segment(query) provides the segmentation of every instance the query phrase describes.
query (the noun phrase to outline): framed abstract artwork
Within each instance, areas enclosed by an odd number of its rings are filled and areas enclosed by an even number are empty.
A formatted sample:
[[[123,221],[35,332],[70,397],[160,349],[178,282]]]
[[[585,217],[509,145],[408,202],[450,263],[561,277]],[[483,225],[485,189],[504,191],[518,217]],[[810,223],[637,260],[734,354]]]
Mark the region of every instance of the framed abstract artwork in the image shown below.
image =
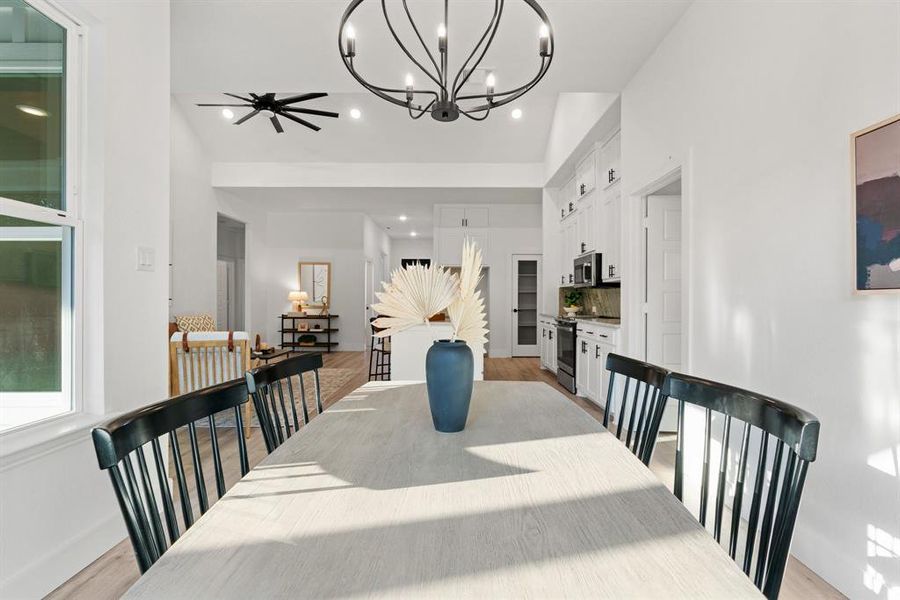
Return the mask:
[[[859,293],[900,292],[900,114],[851,135],[852,174],[855,215],[855,290]]]

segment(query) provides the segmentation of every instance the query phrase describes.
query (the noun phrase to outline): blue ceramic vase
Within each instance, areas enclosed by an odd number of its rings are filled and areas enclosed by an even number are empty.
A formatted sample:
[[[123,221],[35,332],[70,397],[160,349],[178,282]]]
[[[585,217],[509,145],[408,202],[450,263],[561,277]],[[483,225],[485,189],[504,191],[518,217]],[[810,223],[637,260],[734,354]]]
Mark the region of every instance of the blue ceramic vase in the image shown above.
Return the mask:
[[[426,354],[426,381],[430,407],[434,426],[437,431],[449,433],[462,431],[466,423],[473,387],[474,361],[472,351],[464,341],[436,340]]]

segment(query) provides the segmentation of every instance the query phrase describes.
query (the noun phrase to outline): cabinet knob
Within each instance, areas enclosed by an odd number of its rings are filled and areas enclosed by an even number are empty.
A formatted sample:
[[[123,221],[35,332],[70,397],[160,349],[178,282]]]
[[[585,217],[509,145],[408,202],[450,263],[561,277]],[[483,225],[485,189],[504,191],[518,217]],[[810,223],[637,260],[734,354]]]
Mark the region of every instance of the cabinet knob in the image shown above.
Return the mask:
[[[600,348],[599,346],[595,346],[595,358],[599,358],[600,356]]]
[[[547,339],[552,340],[553,338],[553,331],[551,330],[549,331],[548,332],[549,338]]]

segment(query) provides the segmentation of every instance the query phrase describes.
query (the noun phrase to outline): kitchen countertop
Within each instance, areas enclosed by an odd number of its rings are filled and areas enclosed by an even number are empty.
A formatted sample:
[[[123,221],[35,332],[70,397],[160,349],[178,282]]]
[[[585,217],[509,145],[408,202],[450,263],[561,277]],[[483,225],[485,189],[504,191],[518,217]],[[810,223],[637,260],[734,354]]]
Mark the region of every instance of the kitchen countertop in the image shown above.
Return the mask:
[[[621,319],[615,318],[591,317],[577,317],[578,322],[583,322],[619,328],[621,325]]]
[[[621,326],[621,319],[617,318],[577,316],[577,321],[582,322],[608,326],[617,328]],[[559,315],[547,313],[540,313],[539,316],[544,318],[555,319],[559,317]]]

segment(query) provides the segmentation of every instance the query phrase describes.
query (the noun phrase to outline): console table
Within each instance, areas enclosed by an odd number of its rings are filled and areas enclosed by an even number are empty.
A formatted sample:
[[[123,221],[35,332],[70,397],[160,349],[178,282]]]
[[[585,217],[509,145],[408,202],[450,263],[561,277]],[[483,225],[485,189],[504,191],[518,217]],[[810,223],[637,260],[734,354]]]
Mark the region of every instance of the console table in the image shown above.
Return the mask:
[[[295,316],[283,314],[279,316],[281,324],[279,331],[281,335],[280,347],[284,349],[325,348],[327,352],[331,352],[333,348],[337,346],[338,342],[332,340],[332,334],[339,332],[332,322],[337,319],[338,315],[331,314],[327,315],[317,315]],[[301,321],[314,321],[309,330],[305,331],[297,331],[297,323]],[[312,343],[302,343],[298,341],[299,336],[309,334],[316,336],[316,341]],[[320,327],[314,330],[316,326]]]

